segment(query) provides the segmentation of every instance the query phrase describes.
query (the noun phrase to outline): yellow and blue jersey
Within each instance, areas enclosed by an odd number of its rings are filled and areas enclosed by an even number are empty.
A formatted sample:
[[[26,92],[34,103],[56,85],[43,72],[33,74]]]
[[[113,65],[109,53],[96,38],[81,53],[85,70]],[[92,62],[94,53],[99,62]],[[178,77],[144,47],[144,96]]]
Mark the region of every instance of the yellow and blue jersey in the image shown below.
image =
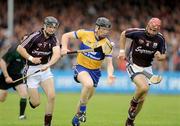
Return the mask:
[[[96,38],[95,33],[93,30],[87,30],[81,29],[79,30],[74,32],[75,37],[81,41],[80,48],[80,50],[87,49],[95,48],[95,47],[103,45],[104,43],[108,43],[111,44],[110,40],[108,38],[104,38],[99,40]],[[88,52],[86,53],[79,53],[77,56],[77,63],[82,66],[89,69],[98,69],[100,68],[105,57],[106,56],[112,56],[112,54],[111,53],[107,55],[104,55],[104,53],[98,52]]]

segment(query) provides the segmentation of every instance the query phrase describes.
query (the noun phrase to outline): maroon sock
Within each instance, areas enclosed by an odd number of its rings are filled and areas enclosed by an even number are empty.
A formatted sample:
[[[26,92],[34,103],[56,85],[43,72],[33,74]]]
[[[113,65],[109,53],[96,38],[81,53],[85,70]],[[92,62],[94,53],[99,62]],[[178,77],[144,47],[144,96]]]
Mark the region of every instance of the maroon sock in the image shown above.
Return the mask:
[[[44,123],[45,125],[43,126],[51,126],[52,114],[46,114],[44,117]]]
[[[130,103],[130,107],[128,113],[129,113],[129,117],[131,120],[135,120],[134,119],[136,115],[135,114],[138,104],[138,100],[137,100],[133,98]]]
[[[131,120],[128,116],[126,123],[126,125],[131,124],[133,124],[134,120]]]

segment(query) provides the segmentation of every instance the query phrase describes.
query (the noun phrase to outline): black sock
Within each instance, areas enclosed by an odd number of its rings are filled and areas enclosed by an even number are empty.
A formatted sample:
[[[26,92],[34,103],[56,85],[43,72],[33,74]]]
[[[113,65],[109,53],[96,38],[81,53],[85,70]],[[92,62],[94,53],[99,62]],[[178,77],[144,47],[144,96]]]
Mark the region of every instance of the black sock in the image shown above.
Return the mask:
[[[51,126],[52,114],[46,114],[44,117],[44,122],[45,126]]]
[[[20,115],[24,115],[26,107],[27,101],[27,99],[25,98],[21,98],[20,101]]]

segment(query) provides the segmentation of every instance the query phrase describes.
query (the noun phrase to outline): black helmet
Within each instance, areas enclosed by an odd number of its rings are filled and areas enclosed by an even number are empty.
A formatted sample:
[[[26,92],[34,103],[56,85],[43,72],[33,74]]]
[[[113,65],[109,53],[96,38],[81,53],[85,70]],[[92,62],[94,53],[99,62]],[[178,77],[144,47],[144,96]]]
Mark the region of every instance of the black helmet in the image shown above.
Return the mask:
[[[47,26],[51,25],[55,27],[58,27],[59,26],[59,22],[58,21],[55,17],[49,16],[44,19],[44,24]]]
[[[104,17],[99,17],[96,21],[96,25],[97,25],[101,27],[111,28],[111,24],[110,20]]]

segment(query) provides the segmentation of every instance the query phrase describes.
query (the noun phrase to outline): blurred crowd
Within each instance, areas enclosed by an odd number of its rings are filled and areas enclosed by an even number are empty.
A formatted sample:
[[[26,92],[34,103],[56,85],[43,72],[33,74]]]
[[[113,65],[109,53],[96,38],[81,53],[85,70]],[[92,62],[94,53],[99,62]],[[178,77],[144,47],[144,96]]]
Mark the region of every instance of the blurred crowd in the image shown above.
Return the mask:
[[[60,41],[61,39],[61,35],[66,32],[83,28],[88,29],[92,29],[94,28],[97,17],[104,16],[108,18],[112,21],[113,26],[110,35],[111,40],[115,43],[114,50],[114,63],[115,69],[121,70],[125,70],[125,62],[120,61],[116,58],[118,54],[119,50],[119,41],[120,33],[127,28],[138,27],[142,28],[146,26],[146,22],[152,17],[159,17],[162,21],[162,26],[161,31],[164,36],[166,40],[167,48],[167,52],[168,56],[167,61],[163,62],[159,65],[155,62],[153,66],[155,70],[166,71],[180,71],[180,20],[178,16],[180,14],[179,1],[177,0],[126,0],[90,0],[92,1],[84,0],[51,0],[53,1],[45,0],[14,0],[14,33],[10,40],[20,42],[20,40],[24,35],[32,32],[39,29],[43,26],[43,21],[44,17],[51,15],[59,19],[61,25],[60,26],[57,35]],[[0,1],[0,41],[4,39],[7,34],[7,1]],[[70,69],[75,62],[75,56],[66,56],[61,59],[54,67],[58,69]],[[70,48],[73,50],[78,49],[78,41],[70,44]]]

